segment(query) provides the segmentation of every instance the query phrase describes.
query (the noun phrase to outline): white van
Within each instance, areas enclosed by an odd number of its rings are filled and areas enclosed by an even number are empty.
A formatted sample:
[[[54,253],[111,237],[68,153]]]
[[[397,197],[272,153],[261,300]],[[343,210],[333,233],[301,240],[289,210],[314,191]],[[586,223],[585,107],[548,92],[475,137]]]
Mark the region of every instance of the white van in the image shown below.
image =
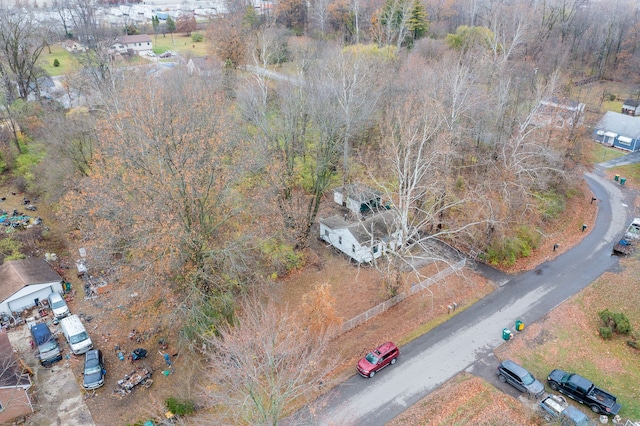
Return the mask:
[[[70,347],[72,352],[76,355],[84,354],[89,350],[93,348],[93,344],[85,328],[77,315],[71,315],[61,320],[60,323],[61,329]]]
[[[53,315],[56,319],[60,319],[65,317],[69,315],[70,313],[69,309],[64,299],[58,292],[54,292],[48,295],[48,299],[49,305],[52,311]]]

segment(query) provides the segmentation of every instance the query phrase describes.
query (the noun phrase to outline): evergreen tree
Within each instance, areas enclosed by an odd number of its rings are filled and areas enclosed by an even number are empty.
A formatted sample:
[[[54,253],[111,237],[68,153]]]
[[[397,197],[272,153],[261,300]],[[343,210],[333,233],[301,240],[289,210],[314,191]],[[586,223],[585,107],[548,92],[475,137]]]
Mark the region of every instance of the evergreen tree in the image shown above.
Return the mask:
[[[173,42],[173,33],[175,32],[176,28],[176,24],[174,20],[173,20],[171,16],[168,16],[166,22],[167,31],[171,34],[172,40]]]
[[[152,24],[155,34],[156,40],[157,42],[157,36],[159,28],[159,18],[155,15],[153,16],[152,17]]]
[[[426,11],[425,7],[421,0],[415,0],[411,11],[411,15],[408,22],[408,26],[411,32],[413,37],[413,41],[417,40],[425,36],[429,26],[428,15]]]

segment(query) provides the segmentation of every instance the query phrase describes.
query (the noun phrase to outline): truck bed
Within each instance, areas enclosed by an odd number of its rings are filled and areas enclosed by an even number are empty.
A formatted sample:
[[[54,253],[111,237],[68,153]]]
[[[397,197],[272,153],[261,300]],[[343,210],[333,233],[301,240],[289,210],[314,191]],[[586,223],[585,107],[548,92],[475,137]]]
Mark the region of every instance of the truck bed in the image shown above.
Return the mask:
[[[635,245],[633,241],[630,241],[623,238],[618,242],[614,245],[613,250],[614,254],[621,255],[628,255],[632,253]]]
[[[609,412],[614,415],[618,413],[621,407],[621,405],[616,402],[616,398],[612,395],[605,391],[596,387],[595,387],[589,392],[588,397],[601,403],[605,407],[609,408]]]

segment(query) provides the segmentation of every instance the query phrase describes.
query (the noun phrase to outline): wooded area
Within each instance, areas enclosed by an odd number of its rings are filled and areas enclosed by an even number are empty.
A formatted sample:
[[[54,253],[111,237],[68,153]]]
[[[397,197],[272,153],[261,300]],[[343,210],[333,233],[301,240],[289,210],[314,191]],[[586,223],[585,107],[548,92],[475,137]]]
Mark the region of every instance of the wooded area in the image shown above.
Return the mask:
[[[104,5],[80,0],[51,3],[61,19],[44,22],[14,9],[0,9],[0,67],[3,123],[0,145],[3,179],[55,206],[59,219],[90,253],[92,266],[111,275],[115,294],[146,293],[150,304],[171,301],[175,314],[159,320],[181,329],[186,342],[206,342],[219,364],[258,362],[241,358],[258,340],[273,335],[284,340],[260,350],[294,356],[282,368],[235,378],[215,367],[212,381],[232,390],[225,401],[231,409],[251,393],[254,406],[238,408],[246,422],[275,423],[287,410],[287,404],[316,386],[322,375],[288,376],[300,365],[325,362],[317,353],[326,347],[326,334],[335,323],[329,305],[314,314],[313,339],[285,333],[286,327],[297,332],[295,314],[273,319],[271,309],[237,303],[246,295],[261,294],[281,277],[306,264],[309,242],[317,236],[319,214],[336,186],[361,182],[381,192],[393,218],[389,225],[398,247],[373,262],[384,278],[384,292],[393,297],[406,285],[401,277],[421,259],[449,261],[429,243],[439,240],[468,254],[483,253],[485,261],[508,264],[537,246],[539,225],[562,214],[565,199],[573,195],[584,165],[583,146],[591,140],[588,128],[577,119],[561,128],[540,121],[542,100],[583,101],[590,88],[577,84],[587,78],[638,82],[640,16],[634,1],[559,0],[498,2],[487,0],[379,0],[368,2],[280,0],[269,14],[240,0],[230,0],[225,15],[211,16],[204,31],[210,53],[219,63],[207,75],[189,74],[181,65],[156,76],[115,56],[110,48],[123,29],[100,25],[95,12]],[[44,48],[72,37],[89,47],[75,54],[83,69],[62,79],[64,87],[85,105],[70,110],[43,96],[38,83],[46,76],[39,62]],[[254,396],[254,381],[280,378]],[[254,67],[276,71],[284,79],[253,71]],[[156,21],[140,33],[158,32]],[[183,30],[194,31],[192,18]]]

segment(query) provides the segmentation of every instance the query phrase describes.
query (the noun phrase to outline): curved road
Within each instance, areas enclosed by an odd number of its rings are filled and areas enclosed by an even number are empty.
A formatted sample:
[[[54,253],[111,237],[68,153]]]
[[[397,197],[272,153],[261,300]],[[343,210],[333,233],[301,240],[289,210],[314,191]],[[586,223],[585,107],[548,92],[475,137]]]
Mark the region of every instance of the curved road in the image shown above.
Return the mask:
[[[474,367],[474,363],[491,355],[492,351],[503,342],[501,332],[504,327],[511,327],[517,318],[528,324],[535,322],[559,304],[582,289],[617,264],[617,258],[611,255],[612,245],[623,232],[632,215],[632,194],[623,187],[591,173],[586,173],[585,178],[599,204],[598,214],[594,227],[579,245],[534,270],[502,281],[498,289],[474,305],[433,330],[401,348],[402,355],[395,365],[382,371],[371,380],[355,375],[331,391],[322,401],[317,401],[313,416],[308,413],[284,423],[323,425],[383,425],[460,372]],[[611,166],[603,163],[599,169]]]

